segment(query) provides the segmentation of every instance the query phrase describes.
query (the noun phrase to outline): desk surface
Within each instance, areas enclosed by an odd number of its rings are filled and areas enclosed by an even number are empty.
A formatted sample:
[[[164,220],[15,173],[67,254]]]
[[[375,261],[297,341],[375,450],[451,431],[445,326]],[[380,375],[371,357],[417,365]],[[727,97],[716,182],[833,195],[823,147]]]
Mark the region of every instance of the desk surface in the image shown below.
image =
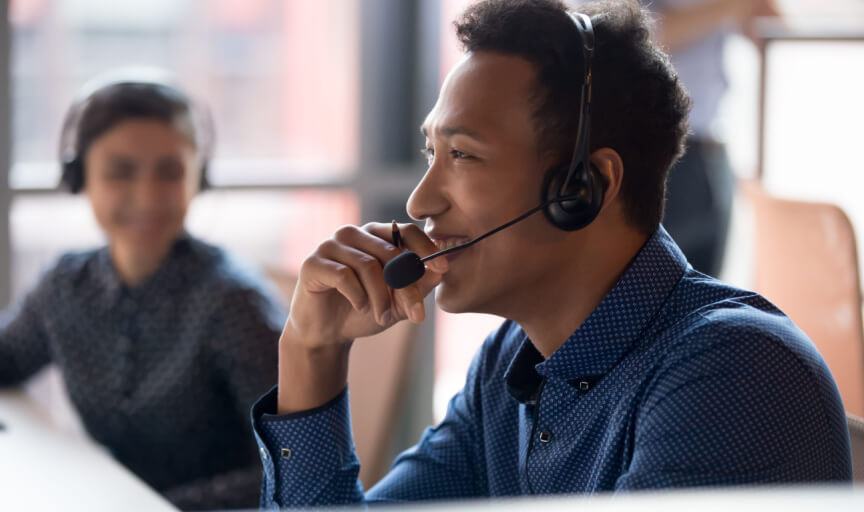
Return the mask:
[[[174,507],[115,460],[100,446],[83,436],[57,429],[27,394],[20,391],[0,391],[0,467],[0,509],[11,512],[18,510],[111,511],[174,511]]]
[[[450,503],[437,503],[406,507],[403,510],[414,512],[487,512],[520,512],[526,510],[541,512],[569,512],[573,511],[594,512],[819,512],[859,512],[864,510],[864,488],[788,486],[784,487],[738,488],[637,492],[619,495],[601,494],[590,496],[570,496],[469,501]]]

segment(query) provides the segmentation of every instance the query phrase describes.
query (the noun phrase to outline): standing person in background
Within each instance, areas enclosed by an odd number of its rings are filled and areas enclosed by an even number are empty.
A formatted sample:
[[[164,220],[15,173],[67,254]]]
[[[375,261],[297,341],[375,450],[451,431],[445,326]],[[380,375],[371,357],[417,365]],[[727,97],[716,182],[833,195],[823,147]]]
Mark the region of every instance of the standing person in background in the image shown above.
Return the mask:
[[[690,117],[691,132],[686,141],[686,153],[671,170],[667,184],[667,202],[663,224],[696,270],[715,276],[721,272],[732,207],[734,179],[724,144],[717,139],[712,124],[728,84],[724,69],[724,48],[729,35],[737,31],[754,39],[756,18],[779,15],[772,0],[641,0],[658,15],[657,42],[668,50],[673,65],[693,101]]]
[[[62,183],[73,193],[83,192],[108,240],[106,248],[64,255],[23,300],[0,317],[0,386],[17,385],[51,362],[58,366],[71,400],[90,436],[108,448],[113,456],[178,507],[206,509],[255,506],[260,485],[260,469],[248,422],[248,411],[255,398],[275,383],[277,371],[277,341],[286,315],[255,274],[237,264],[224,251],[191,237],[183,228],[189,202],[207,182],[206,173],[214,131],[204,109],[173,86],[151,81],[118,81],[102,85],[70,108],[61,137]]]

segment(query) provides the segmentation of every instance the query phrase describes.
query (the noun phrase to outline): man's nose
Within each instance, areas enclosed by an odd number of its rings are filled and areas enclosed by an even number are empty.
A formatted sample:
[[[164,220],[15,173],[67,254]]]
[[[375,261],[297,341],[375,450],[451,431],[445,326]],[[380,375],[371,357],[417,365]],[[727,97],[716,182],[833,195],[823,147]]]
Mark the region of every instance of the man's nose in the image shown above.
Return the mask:
[[[406,210],[410,217],[415,220],[423,220],[427,218],[442,214],[449,208],[449,200],[447,199],[445,179],[441,168],[436,166],[433,162],[413,191],[408,200],[406,206]]]

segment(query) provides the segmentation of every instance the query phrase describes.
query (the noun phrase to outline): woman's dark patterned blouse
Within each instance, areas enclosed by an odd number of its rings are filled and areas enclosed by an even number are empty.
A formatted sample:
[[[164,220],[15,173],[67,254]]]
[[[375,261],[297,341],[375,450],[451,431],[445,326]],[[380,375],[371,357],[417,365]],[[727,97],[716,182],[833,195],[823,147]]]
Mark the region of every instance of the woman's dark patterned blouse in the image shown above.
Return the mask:
[[[88,433],[137,475],[182,508],[256,507],[260,481],[260,468],[247,414],[255,399],[276,383],[278,339],[286,315],[274,293],[262,287],[260,277],[228,257],[224,251],[185,235],[178,240],[157,272],[141,285],[129,290],[119,280],[107,249],[64,255],[23,301],[0,316],[0,385],[17,385],[51,362],[59,366],[70,397]]]

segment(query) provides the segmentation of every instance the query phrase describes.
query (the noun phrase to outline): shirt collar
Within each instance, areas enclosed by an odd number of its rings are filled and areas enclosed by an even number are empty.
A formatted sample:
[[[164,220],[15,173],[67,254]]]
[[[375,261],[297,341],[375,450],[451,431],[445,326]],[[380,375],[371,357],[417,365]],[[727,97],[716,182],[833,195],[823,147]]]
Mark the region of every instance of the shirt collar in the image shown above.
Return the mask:
[[[638,339],[642,337],[688,267],[686,258],[662,226],[649,239],[610,292],[577,330],[545,361],[527,337],[523,340],[521,348],[514,357],[505,375],[509,392],[523,403],[535,393],[535,389],[544,376],[569,381],[590,376],[596,377],[608,373],[626,354]]]
[[[137,300],[147,300],[155,293],[166,290],[171,291],[183,286],[186,276],[179,263],[189,251],[192,238],[185,230],[174,242],[165,259],[154,273],[138,286],[130,289],[121,280],[111,257],[109,247],[104,247],[98,251],[96,259],[96,279],[101,283],[108,303],[114,303],[125,295]]]
[[[110,250],[107,246],[100,249],[97,253],[95,261],[94,277],[101,286],[104,292],[104,296],[109,303],[114,303],[123,291],[123,285],[119,278],[110,256]]]

